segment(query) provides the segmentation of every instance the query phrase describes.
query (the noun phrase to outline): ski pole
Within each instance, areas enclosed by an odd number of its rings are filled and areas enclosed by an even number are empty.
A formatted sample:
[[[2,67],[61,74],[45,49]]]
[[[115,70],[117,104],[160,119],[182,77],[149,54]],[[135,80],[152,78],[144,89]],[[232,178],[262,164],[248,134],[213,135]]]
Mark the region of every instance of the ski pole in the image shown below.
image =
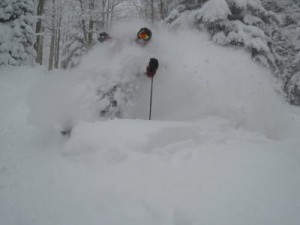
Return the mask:
[[[153,75],[151,78],[151,84],[150,99],[150,107],[149,116],[149,120],[151,120],[152,108],[152,103],[153,89]]]

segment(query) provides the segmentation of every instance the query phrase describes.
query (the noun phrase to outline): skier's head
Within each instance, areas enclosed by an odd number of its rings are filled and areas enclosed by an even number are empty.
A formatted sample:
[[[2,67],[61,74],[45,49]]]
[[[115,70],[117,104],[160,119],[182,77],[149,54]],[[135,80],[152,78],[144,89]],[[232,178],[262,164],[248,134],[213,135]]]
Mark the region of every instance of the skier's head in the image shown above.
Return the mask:
[[[100,43],[101,41],[101,43],[111,38],[108,33],[104,32],[103,32],[99,34],[98,39]]]
[[[140,40],[142,40],[146,42],[150,40],[152,36],[152,34],[151,30],[148,30],[150,29],[143,27],[145,28],[141,28],[137,34],[137,38]]]

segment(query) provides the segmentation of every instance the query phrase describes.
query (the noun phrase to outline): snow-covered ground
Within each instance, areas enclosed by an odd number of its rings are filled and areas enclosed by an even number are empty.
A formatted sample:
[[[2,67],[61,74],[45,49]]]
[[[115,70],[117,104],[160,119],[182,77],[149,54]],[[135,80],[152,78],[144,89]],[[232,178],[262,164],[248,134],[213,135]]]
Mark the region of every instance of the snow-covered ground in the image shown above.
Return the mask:
[[[84,59],[79,68],[70,72],[45,72],[40,68],[1,68],[0,76],[0,225],[154,225],[196,225],[200,224],[223,225],[298,225],[300,221],[300,110],[286,104],[282,99],[272,75],[252,62],[248,55],[242,51],[224,49],[213,45],[201,34],[189,31],[182,33],[169,33],[160,29],[154,30],[153,43],[143,48],[134,44],[128,38],[140,28],[132,25],[131,29],[116,29],[113,35],[119,39],[111,43],[96,46]],[[116,83],[127,86],[126,91],[120,90],[120,102],[125,94],[130,96],[130,101],[123,103],[122,119],[101,120],[97,117],[103,103],[98,97],[99,88],[103,91]],[[148,120],[150,80],[142,73],[150,57],[157,57],[160,62],[160,67],[154,80],[153,121]],[[74,126],[71,137],[60,136],[59,131],[68,124]]]

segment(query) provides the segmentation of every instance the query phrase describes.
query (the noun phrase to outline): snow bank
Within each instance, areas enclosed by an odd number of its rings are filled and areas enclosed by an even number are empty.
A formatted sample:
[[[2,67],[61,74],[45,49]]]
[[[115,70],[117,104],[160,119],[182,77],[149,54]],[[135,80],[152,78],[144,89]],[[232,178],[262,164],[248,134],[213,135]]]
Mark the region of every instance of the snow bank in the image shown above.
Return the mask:
[[[297,220],[296,209],[293,205],[297,202],[297,184],[300,180],[295,178],[297,167],[297,159],[291,155],[297,154],[296,143],[289,142],[288,149],[283,151],[284,143],[276,142],[271,142],[260,134],[234,129],[228,121],[213,116],[197,122],[173,122],[130,120],[117,120],[94,123],[83,123],[76,127],[70,140],[64,144],[64,160],[71,161],[67,168],[60,168],[67,180],[62,182],[70,192],[64,197],[63,208],[67,209],[66,214],[72,213],[66,208],[68,196],[74,201],[81,202],[88,209],[82,209],[77,203],[73,210],[78,211],[80,220],[90,217],[89,224],[167,224],[171,225],[184,224],[262,224],[286,224],[295,225]],[[54,211],[61,221],[69,221],[64,213]],[[76,196],[77,191],[86,193],[84,197]],[[62,201],[54,198],[52,205]],[[73,184],[77,184],[76,191],[72,190]],[[52,211],[52,207],[47,207],[47,211]],[[78,185],[78,179],[84,182]],[[76,175],[70,175],[75,171]]]
[[[264,225],[268,224],[277,225],[298,225],[299,181],[299,141],[276,142],[266,139],[263,135],[233,128],[228,120],[212,117],[195,122],[175,122],[132,120],[114,120],[80,124],[75,127],[71,137],[57,148],[41,145],[36,149],[25,145],[25,151],[16,151],[22,155],[17,158],[16,165],[6,162],[6,169],[2,169],[0,199],[0,221],[7,225],[26,224],[36,225],[43,224],[48,225],[59,224],[76,225],[87,224],[136,225],[140,224],[175,225],[181,224]]]

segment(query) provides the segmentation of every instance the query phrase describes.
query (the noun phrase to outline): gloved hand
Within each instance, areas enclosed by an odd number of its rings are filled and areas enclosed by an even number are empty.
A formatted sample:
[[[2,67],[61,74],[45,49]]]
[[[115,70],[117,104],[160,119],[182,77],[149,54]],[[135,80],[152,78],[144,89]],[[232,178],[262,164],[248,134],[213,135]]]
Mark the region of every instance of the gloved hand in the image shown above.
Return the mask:
[[[151,58],[146,70],[146,75],[151,78],[154,77],[155,73],[156,75],[156,70],[158,69],[159,65],[158,60],[155,58]]]
[[[156,73],[156,71],[152,71],[154,70],[149,66],[147,66],[146,75],[151,78],[152,76],[153,78]]]

